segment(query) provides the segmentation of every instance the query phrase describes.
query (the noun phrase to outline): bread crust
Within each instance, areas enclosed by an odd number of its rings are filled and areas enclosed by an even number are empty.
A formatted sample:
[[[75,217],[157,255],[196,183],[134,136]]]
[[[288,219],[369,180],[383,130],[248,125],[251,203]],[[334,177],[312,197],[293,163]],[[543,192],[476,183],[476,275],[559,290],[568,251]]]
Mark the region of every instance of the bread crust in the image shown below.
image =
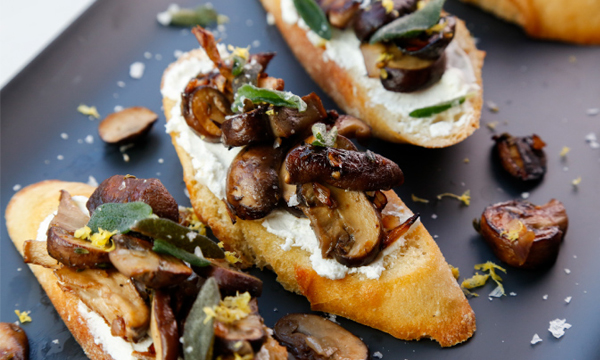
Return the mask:
[[[23,188],[13,196],[6,209],[5,216],[8,233],[18,251],[23,257],[23,243],[27,240],[35,240],[40,223],[57,209],[59,202],[60,190],[65,189],[73,196],[79,195],[89,197],[95,188],[87,184],[54,180],[47,180]],[[95,360],[113,360],[111,356],[103,350],[102,345],[95,343],[94,338],[86,324],[86,319],[82,317],[78,310],[80,300],[75,296],[61,290],[52,269],[48,269],[38,265],[29,265],[29,267],[48,296],[57,311],[68,328],[89,358]]]
[[[261,268],[271,268],[277,275],[277,279],[285,289],[304,295],[310,301],[312,309],[340,315],[388,333],[400,339],[411,340],[430,338],[439,342],[442,347],[451,346],[464,341],[472,336],[476,328],[474,313],[435,242],[421,223],[407,237],[406,244],[398,254],[402,259],[389,266],[382,274],[379,280],[372,280],[357,274],[349,274],[344,279],[332,280],[320,276],[312,269],[308,252],[295,247],[287,251],[281,249],[286,240],[267,231],[262,225],[262,220],[248,221],[237,219],[236,223],[232,224],[225,203],[219,199],[205,186],[195,180],[191,157],[177,142],[178,132],[171,132],[172,140],[183,167],[184,178],[194,210],[199,218],[210,226],[214,234],[223,242],[228,250],[236,250],[245,266],[255,265]],[[387,191],[388,206],[410,211],[393,191]],[[165,117],[170,121],[172,108],[177,104],[175,100],[163,97]],[[194,50],[177,61],[202,54],[202,50]],[[165,70],[164,78],[171,68]]]
[[[463,21],[458,20],[454,39],[470,58],[479,89],[476,95],[467,99],[473,109],[473,114],[468,122],[444,136],[429,138],[412,133],[400,133],[391,126],[398,122],[403,122],[407,123],[415,120],[392,111],[380,104],[375,105],[371,104],[367,89],[361,84],[356,82],[348,72],[333,61],[325,61],[323,55],[324,49],[314,45],[308,38],[305,30],[294,24],[286,23],[282,18],[280,4],[280,0],[260,0],[266,11],[274,16],[275,23],[296,57],[316,83],[347,113],[362,119],[371,125],[374,135],[387,141],[412,144],[430,148],[446,147],[458,143],[473,133],[479,126],[482,104],[482,81],[481,70],[485,53],[477,49],[473,40]]]
[[[587,45],[600,45],[600,2],[593,0],[571,0],[567,1],[559,0],[460,0],[466,3],[478,6],[502,19],[516,24],[522,27],[529,36],[536,38],[561,41]]]

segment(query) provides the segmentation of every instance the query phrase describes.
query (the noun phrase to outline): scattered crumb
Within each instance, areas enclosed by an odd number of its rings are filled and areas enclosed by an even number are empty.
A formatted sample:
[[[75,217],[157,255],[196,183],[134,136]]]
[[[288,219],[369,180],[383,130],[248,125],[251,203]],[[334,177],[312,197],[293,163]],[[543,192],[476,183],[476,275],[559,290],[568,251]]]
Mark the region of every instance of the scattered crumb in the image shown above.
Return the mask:
[[[589,116],[595,116],[599,114],[600,114],[600,108],[589,108],[588,110],[587,108],[586,114]]]
[[[454,265],[449,264],[449,266],[451,270],[452,274],[457,281],[459,279],[460,273],[459,268],[452,266]]]
[[[124,108],[124,107],[120,105],[116,105],[113,110],[115,111],[113,112],[118,112],[123,110]]]
[[[87,135],[84,140],[85,142],[89,144],[93,144],[94,140],[93,136],[91,135]]]
[[[183,51],[179,50],[175,50],[174,53],[174,57],[178,59],[180,57],[183,55]]]
[[[569,304],[571,302],[572,298],[572,296],[569,296],[564,299],[565,303]]]
[[[130,71],[129,73],[132,78],[137,79],[141,79],[144,73],[145,68],[145,64],[141,62],[135,62],[130,65]]]
[[[130,158],[128,154],[124,153],[123,154],[123,159],[125,162],[129,162],[130,160]]]
[[[422,198],[420,198],[413,194],[411,194],[411,198],[413,202],[429,203],[429,200]]]
[[[582,179],[583,178],[579,177],[575,179],[570,183],[575,187],[578,187],[580,184],[582,180]]]
[[[435,239],[439,238],[439,235],[435,234],[433,236],[434,240]]]
[[[126,83],[122,81],[117,81],[117,86],[123,88],[126,86]]]
[[[531,341],[531,344],[534,345],[540,342],[542,342],[542,340],[536,332],[533,337]]]
[[[517,294],[516,292],[510,292],[509,295],[514,297],[518,295]]]
[[[548,294],[544,294],[546,295],[543,295],[542,299],[543,297],[543,300],[547,300],[548,298]]]
[[[373,357],[378,359],[382,359],[383,358],[383,354],[381,352],[377,351],[373,353]]]
[[[498,121],[491,121],[493,122],[489,122],[485,125],[492,131],[495,131],[498,124]]]
[[[149,52],[147,50],[144,54],[144,57],[147,59],[151,59],[153,55]]]
[[[187,188],[184,188],[184,195],[188,198],[190,198],[190,194]]]
[[[274,312],[278,312],[278,308],[274,308],[273,310]]]
[[[468,158],[464,158],[463,161],[465,163],[469,163],[470,161],[470,159]]]
[[[52,342],[52,343],[57,344],[59,344],[59,339],[54,339]]]
[[[273,25],[275,24],[275,17],[272,13],[268,12],[267,12],[266,16],[266,20],[267,24],[272,26]]]
[[[88,180],[87,184],[91,186],[97,187],[99,185],[97,181],[94,177],[90,175],[88,178]]]
[[[334,323],[340,324],[337,321],[337,316],[334,314],[332,314],[326,313],[326,316],[328,320]]]
[[[15,184],[12,189],[14,190],[12,191],[18,191],[23,187],[19,184]]]
[[[548,330],[550,331],[555,338],[559,338],[563,336],[565,334],[565,330],[570,328],[573,326],[570,324],[566,323],[566,319],[556,319],[549,322],[550,325]]]
[[[586,141],[592,149],[600,148],[600,143],[598,143],[596,134],[593,131],[585,136],[585,139]]]
[[[57,157],[58,160],[63,160],[64,158],[64,156],[59,154]]]
[[[68,138],[68,134],[66,133],[61,133],[60,135],[62,139],[67,140]]]
[[[488,298],[490,302],[494,300],[493,299],[492,297],[488,297]]]
[[[260,42],[259,40],[254,40],[252,43],[252,47],[255,48],[259,47],[261,43]]]
[[[577,61],[577,60],[576,56],[572,55],[570,55],[568,59],[569,63],[576,63]]]
[[[437,219],[438,217],[438,215],[434,213],[434,214],[431,215],[432,220],[433,219]]]
[[[88,106],[84,104],[81,104],[77,107],[77,111],[84,115],[87,115],[93,117],[97,119],[101,117],[100,116],[95,106]]]
[[[170,4],[166,11],[158,13],[157,16],[157,20],[161,25],[165,26],[169,26],[171,22],[172,18],[172,15],[180,10],[180,7],[176,4]]]
[[[18,272],[22,271],[22,268],[18,267],[20,268],[17,268],[17,271],[20,271]]]
[[[495,102],[491,101],[487,101],[486,104],[488,108],[488,110],[494,113],[495,113],[499,112],[499,108],[497,104]]]
[[[570,149],[569,147],[565,146],[564,145],[560,153],[560,157],[567,157],[565,156],[569,153]]]
[[[164,159],[163,158],[159,158],[158,161],[159,164],[163,164],[164,163]]]
[[[571,272],[571,270],[567,268],[564,269],[564,270],[566,274],[570,274]]]
[[[524,199],[528,199],[530,195],[530,193],[528,192],[523,192],[521,195],[522,198]]]

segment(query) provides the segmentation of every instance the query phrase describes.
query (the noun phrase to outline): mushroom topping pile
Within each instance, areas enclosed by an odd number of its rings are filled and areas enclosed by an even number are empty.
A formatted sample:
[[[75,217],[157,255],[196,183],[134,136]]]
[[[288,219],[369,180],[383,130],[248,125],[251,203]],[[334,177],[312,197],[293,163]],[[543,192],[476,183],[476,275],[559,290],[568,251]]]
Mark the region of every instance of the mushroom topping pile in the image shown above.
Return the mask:
[[[187,109],[189,88],[204,84],[227,99],[233,112],[222,123],[211,117],[211,126],[218,124],[220,136],[209,137],[197,131],[203,140],[212,142],[217,141],[228,147],[244,147],[234,159],[228,170],[225,201],[233,222],[238,218],[244,220],[255,220],[263,218],[280,206],[307,217],[320,243],[322,256],[352,267],[368,265],[388,246],[405,233],[414,221],[390,227],[383,225],[381,212],[387,201],[383,192],[403,183],[403,174],[397,164],[370,151],[361,152],[345,135],[363,141],[370,136],[370,128],[358,118],[325,110],[319,97],[313,93],[302,97],[286,92],[261,87],[261,82],[251,80],[238,87],[234,95],[226,91],[243,78],[253,79],[236,70],[239,61],[246,61],[244,68],[261,63],[257,60],[266,56],[244,54],[246,60],[239,58],[244,52],[234,48],[230,58],[220,58],[213,35],[197,27],[194,32],[218,70],[192,78],[182,96],[182,112],[194,116],[201,116]],[[331,10],[345,9],[341,1],[321,1]],[[195,104],[198,108],[215,108],[213,100],[205,99],[205,104]],[[254,74],[257,79],[268,78],[261,70]],[[205,120],[196,119],[188,122],[193,129],[195,123]],[[217,77],[225,78],[225,83],[213,81]]]
[[[498,258],[512,266],[530,269],[544,268],[552,265],[557,258],[560,246],[568,227],[568,219],[565,208],[560,201],[553,199],[544,205],[537,206],[525,201],[515,200],[491,205],[484,210],[480,222],[480,233]]]

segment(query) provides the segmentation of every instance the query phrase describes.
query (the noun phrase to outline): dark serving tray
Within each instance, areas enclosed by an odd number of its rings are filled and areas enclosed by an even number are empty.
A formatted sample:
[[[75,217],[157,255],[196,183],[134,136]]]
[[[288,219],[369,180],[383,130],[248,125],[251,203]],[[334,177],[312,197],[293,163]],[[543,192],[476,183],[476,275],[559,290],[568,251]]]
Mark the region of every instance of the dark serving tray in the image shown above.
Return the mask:
[[[396,190],[413,210],[422,214],[422,221],[438,243],[448,262],[460,268],[462,277],[471,277],[474,264],[497,260],[470,224],[488,204],[529,195],[529,200],[539,205],[555,197],[565,203],[571,223],[556,264],[545,272],[529,272],[509,268],[504,278],[505,289],[517,294],[490,301],[487,296],[494,286],[489,284],[477,292],[482,296],[469,300],[477,316],[477,332],[471,340],[447,350],[430,341],[407,342],[339,317],[340,324],[365,340],[372,353],[380,352],[384,359],[596,359],[600,357],[600,288],[598,278],[600,271],[600,149],[593,149],[584,137],[592,132],[600,136],[600,115],[587,115],[587,109],[600,107],[600,49],[527,39],[520,29],[456,1],[449,1],[445,8],[465,20],[487,56],[483,72],[485,100],[497,103],[500,110],[497,114],[483,109],[481,129],[465,141],[450,148],[433,150],[372,140],[370,148],[398,162],[406,175],[406,183]],[[87,182],[89,175],[100,181],[114,174],[133,174],[139,177],[158,177],[182,205],[190,204],[184,193],[182,171],[169,137],[165,134],[159,87],[163,69],[175,59],[173,51],[197,48],[196,39],[186,30],[159,26],[155,14],[166,9],[171,0],[99,0],[1,91],[1,190],[2,214],[15,189],[49,178]],[[0,252],[1,322],[16,322],[15,309],[30,310],[33,322],[22,325],[31,340],[31,359],[84,359],[84,354],[58,316],[44,292],[11,243],[2,220]],[[317,87],[298,64],[275,27],[266,25],[265,13],[258,1],[222,0],[214,3],[219,12],[231,18],[220,38],[238,47],[254,43],[253,50],[279,52],[268,72],[285,79],[288,90],[300,95],[316,90],[328,108],[337,108]],[[511,181],[493,161],[490,122],[497,122],[496,131],[522,135],[538,133],[547,144],[548,172],[542,183],[526,186]],[[118,148],[105,145],[97,136],[98,119],[92,121],[75,110],[80,103],[95,105],[104,117],[116,106],[145,106],[162,115],[147,141],[126,151],[131,161],[125,162]],[[265,283],[265,292],[258,302],[267,325],[272,326],[278,318],[290,312],[309,312],[309,303],[303,297],[284,291],[270,271],[253,270]],[[549,320],[565,318],[572,326],[560,340],[548,333]],[[452,199],[435,200],[435,195],[449,191],[459,194],[470,188],[471,204],[467,207]],[[129,78],[129,65],[138,60],[147,65],[141,80]],[[411,194],[433,200],[428,204],[410,202]],[[536,332],[544,341],[534,346],[529,343]],[[565,160],[558,156],[564,145],[571,149]],[[194,7],[199,2],[184,0],[179,5]],[[576,189],[570,182],[579,176],[583,179]],[[125,81],[125,87],[118,87],[117,81]],[[84,141],[89,134],[94,143]],[[564,299],[571,296],[569,305]]]

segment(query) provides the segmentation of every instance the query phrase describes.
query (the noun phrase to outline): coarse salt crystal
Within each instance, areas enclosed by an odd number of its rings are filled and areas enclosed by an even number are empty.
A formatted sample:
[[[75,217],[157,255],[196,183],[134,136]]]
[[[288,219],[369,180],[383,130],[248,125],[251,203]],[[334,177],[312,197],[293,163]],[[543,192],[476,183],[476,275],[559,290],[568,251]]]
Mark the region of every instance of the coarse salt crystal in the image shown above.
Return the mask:
[[[564,269],[564,270],[566,274],[570,274],[571,272],[571,270],[567,268]]]
[[[68,138],[68,134],[66,133],[61,133],[61,135],[60,135],[62,139],[67,140]]]
[[[13,191],[18,191],[20,190],[22,186],[19,184],[15,184],[13,187]]]
[[[437,214],[432,214],[431,217],[433,219],[437,219],[438,215],[437,217]]]
[[[544,294],[546,295],[543,295],[543,300],[547,300],[548,298],[548,294]]]
[[[515,297],[513,296],[517,296],[517,293],[515,292],[510,292],[509,295]]]
[[[548,329],[552,334],[555,338],[559,338],[563,336],[565,334],[565,330],[570,328],[573,326],[570,324],[566,323],[566,319],[556,319],[549,322],[550,325]]]
[[[586,143],[587,141],[589,145],[592,149],[600,148],[600,143],[598,143],[596,134],[593,132],[590,133],[585,136]]]
[[[94,140],[93,136],[91,135],[87,135],[84,140],[85,142],[89,144],[93,144]]]
[[[572,298],[573,297],[569,296],[567,297],[566,297],[564,301],[568,304],[571,302]]]
[[[589,108],[588,110],[587,108],[586,114],[590,116],[594,116],[600,114],[600,108]]]
[[[163,164],[164,163],[164,159],[163,158],[159,158],[158,161],[158,163]]]
[[[132,78],[137,79],[141,79],[144,73],[145,68],[145,64],[141,62],[135,62],[130,65],[130,71],[129,73]]]
[[[533,337],[531,341],[531,344],[534,345],[540,342],[542,342],[542,340],[536,332]]]
[[[54,339],[52,342],[52,343],[57,344],[59,344],[59,339]]]
[[[530,195],[530,193],[528,192],[523,192],[521,195],[522,198],[524,199],[528,199]]]
[[[377,351],[374,354],[373,352],[373,357],[379,359],[383,358],[383,354],[381,352]]]
[[[113,110],[115,111],[113,112],[118,112],[123,110],[124,109],[123,106],[120,105],[116,105]]]
[[[58,155],[57,158],[59,160],[63,160],[64,158],[64,156],[62,155]]]

